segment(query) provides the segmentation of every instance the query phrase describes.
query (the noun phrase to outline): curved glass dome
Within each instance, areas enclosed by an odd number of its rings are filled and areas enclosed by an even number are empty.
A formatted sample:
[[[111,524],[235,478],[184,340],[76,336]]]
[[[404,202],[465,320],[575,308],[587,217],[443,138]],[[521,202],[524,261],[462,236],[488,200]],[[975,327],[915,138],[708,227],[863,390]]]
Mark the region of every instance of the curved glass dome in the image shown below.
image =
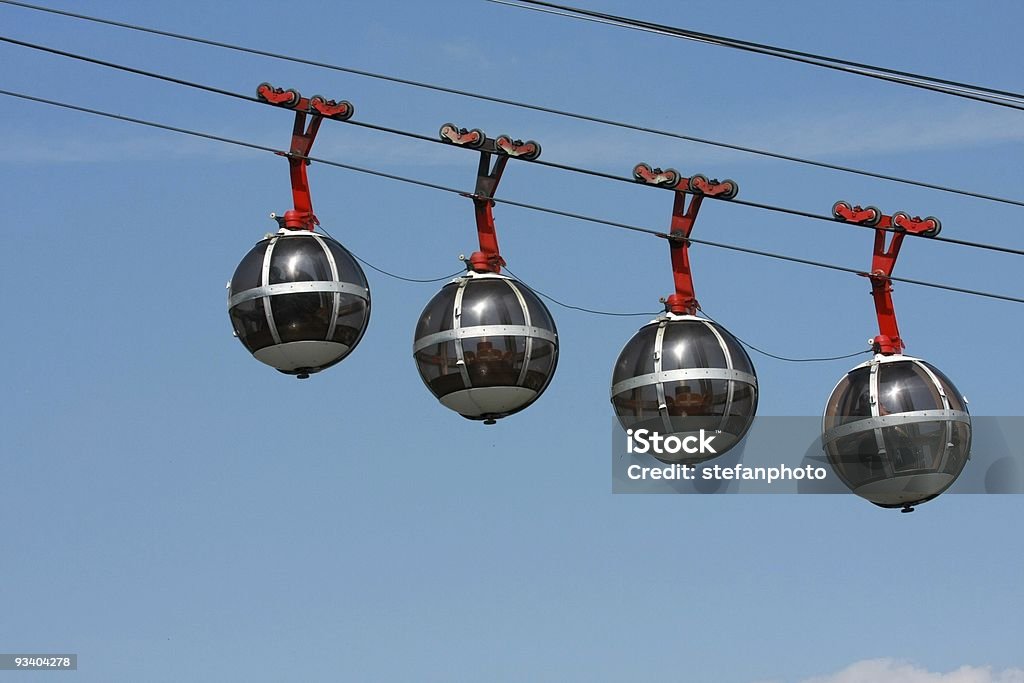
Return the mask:
[[[365,275],[353,256],[337,242],[329,237],[309,231],[281,229],[277,234],[259,241],[242,260],[229,283],[228,308],[235,334],[255,358],[285,373],[304,377],[333,365],[347,356],[359,342],[367,326],[370,312],[370,297]]]
[[[493,421],[520,411],[536,400],[550,383],[556,368],[558,355],[557,331],[551,314],[534,292],[518,281],[498,274],[470,272],[444,286],[426,306],[417,323],[413,351],[419,374],[429,390],[447,407],[470,419]]]
[[[758,394],[756,374],[752,362],[740,343],[724,328],[706,319],[666,313],[639,330],[627,343],[620,353],[612,376],[611,401],[623,429],[647,429],[665,436],[675,435],[681,438],[699,434],[700,430],[716,433],[715,454],[664,454],[664,462],[694,464],[722,454],[739,442],[748,430],[756,411]]]
[[[970,453],[971,424],[965,401],[951,381],[940,371],[922,360],[900,355],[878,356],[847,373],[834,389],[825,408],[822,441],[830,462],[842,481],[856,494],[882,507],[902,507],[908,510],[914,505],[932,499],[948,488],[962,472]]]

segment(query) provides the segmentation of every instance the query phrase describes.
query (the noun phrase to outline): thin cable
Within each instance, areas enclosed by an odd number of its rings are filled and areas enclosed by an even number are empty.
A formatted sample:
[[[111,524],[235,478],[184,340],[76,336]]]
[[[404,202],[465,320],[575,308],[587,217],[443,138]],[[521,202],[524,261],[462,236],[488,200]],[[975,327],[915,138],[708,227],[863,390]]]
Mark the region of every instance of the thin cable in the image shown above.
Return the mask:
[[[736,49],[858,75],[1013,109],[1024,110],[1023,95],[1017,93],[927,76],[789,49],[698,32],[662,24],[535,0],[487,0],[496,4],[613,26],[691,40],[698,42]]]
[[[873,353],[871,349],[867,349],[848,354],[828,357],[806,358],[794,358],[777,355],[763,350],[740,338],[730,331],[731,335],[744,346],[758,353],[768,357],[782,361],[798,363],[809,362],[823,362],[847,359],[869,353]],[[700,309],[701,314],[710,321],[724,327],[702,309]]]
[[[464,270],[460,270],[448,275],[437,278],[424,279],[407,277],[395,274],[382,269],[366,261],[357,255],[353,253],[353,255],[359,262],[377,272],[397,280],[413,283],[434,283],[452,279],[464,272]]]
[[[326,63],[152,28],[11,0],[0,0],[0,3],[72,18],[255,55],[307,65],[350,74],[524,109],[665,137],[821,168],[853,174],[1006,204],[1024,207],[1024,200],[1012,199],[859,169],[687,135],[659,129],[502,98]]]
[[[590,314],[612,317],[630,317],[643,316],[647,317],[660,315],[659,313],[643,312],[630,313],[622,312],[612,312],[593,309],[567,304],[535,288],[534,286],[527,283],[506,266],[502,266],[504,270],[517,280],[528,286],[532,291],[555,304],[564,308],[578,311]]]
[[[258,98],[227,90],[155,72],[145,70],[11,38],[0,35],[0,41],[102,66],[238,99],[263,105],[269,104]],[[537,159],[530,162],[543,166],[636,185],[636,181],[629,177]],[[837,223],[832,216],[819,214],[733,198],[730,203],[803,217]],[[345,120],[349,124],[364,128],[437,144],[448,144],[438,138],[375,124],[350,120]],[[953,238],[937,236],[928,239],[963,246],[1024,256],[1024,249],[1020,249]],[[838,223],[844,226],[867,229],[877,229],[869,226],[852,223]],[[895,233],[897,228],[876,228]],[[663,187],[644,185],[658,189],[671,189]],[[459,147],[471,151],[476,151],[466,147]],[[915,238],[923,236],[911,233]],[[708,199],[720,199],[715,196]]]
[[[358,261],[371,269],[388,277],[405,282],[416,283],[434,283],[451,279],[463,272],[462,270],[456,272],[452,274],[436,278],[422,279],[398,275],[380,268],[368,262],[350,250],[347,251]],[[337,242],[331,233],[326,230],[323,226],[319,226],[320,230],[327,236]]]
[[[430,182],[316,157],[291,154],[271,147],[102,111],[0,89],[0,94],[25,100],[94,115],[202,138],[305,160],[413,185],[451,193],[464,197],[475,198],[476,194]],[[488,197],[494,202],[606,226],[650,235],[669,240],[670,235],[653,229],[628,224],[496,197]],[[868,274],[857,269],[729,244],[690,237],[688,242],[831,270],[864,276]],[[1024,304],[1024,298],[905,278],[889,277],[892,282],[900,282],[987,298]]]

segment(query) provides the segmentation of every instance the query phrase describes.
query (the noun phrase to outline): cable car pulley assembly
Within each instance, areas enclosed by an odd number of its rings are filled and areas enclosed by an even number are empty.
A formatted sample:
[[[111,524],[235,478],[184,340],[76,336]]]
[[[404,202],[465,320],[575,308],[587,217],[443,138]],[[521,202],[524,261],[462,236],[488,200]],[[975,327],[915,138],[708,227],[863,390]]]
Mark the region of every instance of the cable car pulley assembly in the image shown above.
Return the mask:
[[[294,209],[286,211],[283,216],[271,215],[278,223],[279,230],[259,241],[242,260],[228,285],[228,310],[235,334],[256,359],[286,373],[302,378],[336,364],[350,354],[362,338],[369,322],[370,298],[367,280],[357,261],[344,247],[332,238],[314,231],[319,222],[313,211],[306,169],[309,153],[324,117],[346,120],[352,116],[353,106],[345,101],[337,102],[317,96],[307,99],[294,90],[281,90],[263,82],[256,91],[264,102],[296,110],[290,151],[285,155],[289,163]]]
[[[932,217],[921,219],[899,211],[888,217],[874,207],[853,206],[839,201],[832,207],[835,219],[876,228],[871,272],[863,275],[870,278],[879,332],[871,341],[875,357],[851,370],[840,380],[828,400],[823,417],[822,443],[828,458],[841,480],[856,494],[882,507],[913,511],[913,506],[934,498],[951,486],[963,470],[970,453],[971,424],[966,401],[947,376],[925,361],[902,354],[905,344],[900,334],[893,305],[891,276],[905,236],[911,234],[933,237],[942,229],[939,221]],[[887,248],[886,241],[889,232],[893,235]]]
[[[695,296],[689,260],[689,238],[705,196],[732,199],[738,194],[738,186],[733,180],[717,181],[698,174],[687,178],[674,169],[664,170],[640,163],[632,171],[637,182],[673,189],[675,194],[669,240],[675,292],[663,300],[665,312],[639,330],[624,346],[614,367],[611,390],[611,402],[623,430],[647,429],[665,436],[673,435],[683,440],[704,431],[715,434],[715,454],[690,453],[657,454],[658,459],[671,463],[695,464],[715,457],[734,447],[747,432],[756,411],[758,396],[757,378],[752,362],[740,343],[721,325],[697,316],[700,307]]]
[[[496,420],[521,411],[539,398],[553,378],[558,356],[558,337],[554,319],[539,297],[527,285],[500,273],[505,262],[500,253],[492,210],[494,194],[510,157],[531,161],[539,156],[541,147],[533,141],[522,142],[503,135],[493,140],[478,129],[469,130],[447,123],[439,129],[442,141],[479,150],[480,157],[473,201],[479,248],[467,260],[467,273],[444,286],[425,307],[417,324],[412,350],[423,383],[442,404],[467,418],[493,425]]]

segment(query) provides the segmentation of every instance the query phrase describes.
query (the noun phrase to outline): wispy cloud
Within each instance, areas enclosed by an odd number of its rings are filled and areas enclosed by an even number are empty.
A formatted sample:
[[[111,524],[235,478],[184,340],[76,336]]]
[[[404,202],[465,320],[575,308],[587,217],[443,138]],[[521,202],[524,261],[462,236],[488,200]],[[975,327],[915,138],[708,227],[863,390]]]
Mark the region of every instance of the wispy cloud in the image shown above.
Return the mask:
[[[1024,670],[1015,668],[1011,669],[995,670],[991,667],[964,666],[949,672],[934,672],[908,662],[887,658],[856,662],[838,672],[824,676],[806,679],[801,683],[1020,683],[1024,682]]]

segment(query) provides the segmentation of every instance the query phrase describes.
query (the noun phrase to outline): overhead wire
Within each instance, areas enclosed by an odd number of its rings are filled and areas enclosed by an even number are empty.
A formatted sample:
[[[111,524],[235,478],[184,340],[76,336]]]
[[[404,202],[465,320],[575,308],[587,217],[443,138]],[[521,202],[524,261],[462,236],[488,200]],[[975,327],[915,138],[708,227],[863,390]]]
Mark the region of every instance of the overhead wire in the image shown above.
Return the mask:
[[[872,349],[866,349],[843,355],[824,357],[797,358],[781,356],[764,350],[738,337],[733,332],[729,333],[742,345],[760,354],[780,361],[797,363],[814,362],[824,362],[842,360],[866,354],[873,353]],[[715,319],[710,316],[701,308],[700,311],[701,315],[716,324],[721,325]]]
[[[156,72],[133,67],[72,52],[0,35],[0,41],[59,56],[64,57],[204,91],[262,105],[270,104],[256,97]],[[843,222],[837,223],[832,216],[734,198],[729,203],[807,218],[826,221],[834,225],[874,230],[872,226]],[[635,179],[610,173],[537,159],[530,163],[552,168],[637,185]],[[343,122],[355,126],[437,144],[448,144],[438,138],[371,123],[349,119]],[[1024,250],[1005,246],[939,236],[925,238],[967,247],[1019,255],[1024,255]],[[878,229],[896,233],[895,227]],[[671,189],[658,186],[643,185],[657,189]],[[715,196],[708,199],[720,199]]]
[[[657,316],[660,312],[616,312],[594,309],[565,303],[546,293],[541,291],[531,284],[522,279],[506,266],[502,268],[517,280],[524,283],[534,292],[544,298],[561,307],[568,309],[601,316],[612,317],[632,317],[645,316],[643,317]]]
[[[983,200],[1024,207],[1024,200],[1009,198],[845,166],[680,133],[509,99],[338,65],[159,29],[13,0],[0,0],[2,4],[174,39],[351,74],[355,75],[534,111],[665,137],[821,168],[889,181]]]
[[[746,51],[867,77],[995,105],[1024,110],[1024,94],[970,84],[801,51],[695,31],[648,21],[538,0],[487,0],[495,4],[652,33]]]
[[[375,271],[388,277],[401,281],[412,283],[434,283],[451,279],[465,271],[460,270],[448,275],[434,278],[416,278],[399,275],[383,269],[367,261],[356,254],[349,249],[347,250],[357,261]],[[328,237],[333,240],[337,241],[329,231],[321,225],[318,225],[319,230]]]
[[[435,183],[340,162],[306,155],[298,155],[268,146],[146,120],[11,91],[0,88],[0,95],[16,98],[32,102],[197,137],[299,159],[393,180],[411,185],[433,189],[471,198],[478,196],[473,193]],[[667,239],[672,238],[669,234],[653,229],[562,210],[550,208],[504,198],[487,197],[497,203],[531,210]],[[863,276],[868,276],[863,270],[736,245],[689,237],[689,242],[768,258]],[[893,276],[888,278],[891,282],[900,282],[1014,303],[1024,303],[1024,298],[943,284]]]

